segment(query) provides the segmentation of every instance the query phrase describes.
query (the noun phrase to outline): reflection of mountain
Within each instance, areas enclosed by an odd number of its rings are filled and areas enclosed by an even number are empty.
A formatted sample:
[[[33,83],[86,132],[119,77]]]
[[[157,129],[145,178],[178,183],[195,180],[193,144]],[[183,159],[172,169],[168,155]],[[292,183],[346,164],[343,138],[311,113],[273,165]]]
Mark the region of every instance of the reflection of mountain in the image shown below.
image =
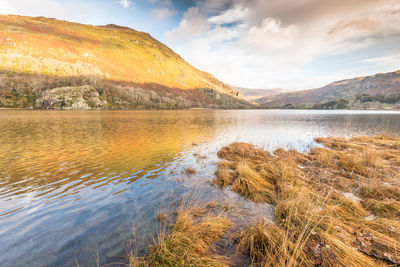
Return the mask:
[[[113,184],[135,180],[141,177],[155,177],[180,156],[181,152],[193,142],[201,142],[214,134],[215,128],[213,120],[213,112],[208,113],[192,111],[187,111],[178,113],[158,112],[110,112],[106,113],[94,112],[67,112],[27,112],[22,111],[4,116],[0,122],[1,145],[0,150],[0,173],[2,177],[0,189],[0,195],[21,196],[33,191],[38,196],[42,194],[46,196],[53,192],[61,195],[78,191],[83,188],[89,186]]]
[[[85,109],[90,108],[129,108],[142,109],[161,108],[166,109],[196,107],[244,107],[250,105],[246,101],[237,97],[234,90],[211,75],[195,68],[166,46],[153,38],[149,34],[114,25],[98,26],[85,25],[41,17],[7,16],[0,15],[0,98],[0,106],[12,107],[63,108]],[[87,85],[95,88],[90,93],[80,87]]]

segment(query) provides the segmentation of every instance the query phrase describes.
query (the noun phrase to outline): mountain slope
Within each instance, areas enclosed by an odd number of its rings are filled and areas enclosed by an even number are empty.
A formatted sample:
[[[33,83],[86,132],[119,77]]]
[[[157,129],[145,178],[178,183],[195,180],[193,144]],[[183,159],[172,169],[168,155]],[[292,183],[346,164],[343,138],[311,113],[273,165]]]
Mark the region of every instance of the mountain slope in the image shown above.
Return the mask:
[[[273,89],[254,89],[239,87],[233,87],[236,91],[240,92],[245,99],[252,101],[262,98],[267,97],[271,97],[271,96],[286,92],[284,89],[275,88]]]
[[[90,85],[98,89],[95,84],[86,82],[71,84],[72,77],[87,78],[86,80],[100,80],[109,87],[115,85],[146,90],[157,94],[161,100],[168,93],[170,98],[178,95],[192,102],[189,106],[223,106],[227,103],[217,102],[226,95],[229,99],[225,101],[235,105],[248,105],[245,101],[236,97],[236,92],[229,86],[219,81],[210,74],[197,70],[166,46],[153,38],[147,33],[139,32],[129,28],[114,25],[100,26],[92,26],[40,17],[11,16],[0,16],[0,72],[9,76],[2,76],[0,82],[23,83],[33,82],[27,76],[35,76],[42,83],[51,83],[55,80],[62,84],[55,84],[50,86],[79,86]],[[31,89],[25,88],[28,93],[39,94],[47,88]],[[5,103],[4,98],[8,89],[1,85],[3,99],[0,103]],[[13,88],[19,95],[26,94],[19,86]],[[212,94],[202,91],[201,89],[212,90]],[[8,79],[12,75],[15,79]]]
[[[364,109],[373,108],[398,108],[400,105],[400,71],[389,73],[379,74],[351,79],[335,82],[321,88],[315,89],[290,92],[257,99],[256,102],[262,107],[269,108],[273,107],[294,108],[358,108]]]

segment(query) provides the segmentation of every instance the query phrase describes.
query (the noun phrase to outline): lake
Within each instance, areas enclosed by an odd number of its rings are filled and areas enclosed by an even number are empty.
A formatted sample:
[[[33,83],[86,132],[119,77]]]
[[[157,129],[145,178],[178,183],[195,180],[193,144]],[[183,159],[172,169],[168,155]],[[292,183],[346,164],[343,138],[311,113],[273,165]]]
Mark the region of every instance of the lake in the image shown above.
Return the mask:
[[[240,204],[240,213],[250,218],[256,213],[271,218],[271,207],[248,202],[228,190],[221,191],[208,183],[213,179],[217,158],[216,153],[223,146],[238,141],[251,143],[271,151],[279,147],[297,149],[303,152],[316,145],[312,138],[320,136],[337,136],[370,135],[380,133],[398,134],[400,130],[400,113],[381,111],[326,111],[304,110],[242,110],[234,111],[212,110],[164,111],[44,111],[0,110],[0,266],[77,266],[96,266],[96,262],[119,264],[135,231],[137,244],[143,247],[147,246],[155,227],[157,213],[167,209],[188,192],[201,199],[220,198]],[[197,171],[195,175],[187,175],[184,170],[190,167]]]

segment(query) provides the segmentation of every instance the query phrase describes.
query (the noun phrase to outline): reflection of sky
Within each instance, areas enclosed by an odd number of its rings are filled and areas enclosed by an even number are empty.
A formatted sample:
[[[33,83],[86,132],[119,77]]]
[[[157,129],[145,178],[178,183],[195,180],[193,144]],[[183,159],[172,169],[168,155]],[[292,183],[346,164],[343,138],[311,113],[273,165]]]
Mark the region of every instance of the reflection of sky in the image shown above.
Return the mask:
[[[235,142],[248,142],[271,151],[279,147],[294,148],[303,151],[312,146],[314,137],[331,135],[335,136],[365,134],[375,134],[379,132],[399,133],[400,127],[399,112],[281,110],[253,110],[227,111],[198,110],[194,111],[91,111],[87,112],[37,111],[0,111],[0,218],[0,265],[59,265],[67,262],[74,266],[74,254],[82,266],[93,262],[98,249],[102,259],[108,262],[123,251],[122,241],[128,239],[134,226],[139,229],[139,234],[148,234],[157,212],[163,205],[167,207],[175,200],[175,196],[188,191],[197,191],[201,197],[223,197],[231,201],[240,201],[243,215],[258,210],[229,191],[222,193],[207,182],[214,176],[217,151],[223,146]],[[196,169],[198,173],[192,177],[185,177],[183,170],[189,167]],[[202,161],[195,157],[195,153],[206,156]]]

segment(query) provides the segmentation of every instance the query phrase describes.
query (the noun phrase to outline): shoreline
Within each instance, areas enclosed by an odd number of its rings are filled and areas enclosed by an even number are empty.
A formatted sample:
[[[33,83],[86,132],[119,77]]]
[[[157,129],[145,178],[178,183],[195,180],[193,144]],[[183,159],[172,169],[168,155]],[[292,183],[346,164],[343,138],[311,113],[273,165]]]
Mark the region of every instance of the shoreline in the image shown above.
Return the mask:
[[[189,265],[202,263],[208,266],[239,266],[238,255],[246,256],[252,265],[259,266],[281,265],[290,266],[305,265],[328,266],[336,265],[351,266],[389,266],[400,264],[399,248],[400,232],[400,137],[381,135],[373,137],[363,136],[348,138],[315,138],[323,147],[314,148],[304,154],[294,150],[277,149],[272,154],[250,144],[242,143],[234,143],[219,150],[216,176],[212,183],[214,186],[230,190],[255,203],[266,203],[274,206],[275,217],[273,221],[262,219],[243,228],[238,229],[231,217],[241,215],[212,201],[204,204],[192,203],[181,205],[170,211],[170,229],[152,245],[144,257],[130,256],[130,266],[174,265],[179,263]],[[180,237],[193,234],[206,221],[209,228],[206,232],[199,232],[197,238],[187,243]],[[223,242],[228,249],[220,250]],[[215,232],[211,239],[210,232]],[[201,253],[197,248],[202,246]]]
[[[174,111],[197,110],[250,110],[254,111],[259,110],[270,110],[283,111],[290,110],[292,111],[297,110],[306,111],[304,110],[313,111],[375,111],[400,112],[400,109],[282,109],[270,108],[272,109],[264,108],[246,108],[242,109],[232,108],[198,108],[176,109],[128,109],[124,108],[118,109],[103,109],[99,108],[95,109],[36,109],[31,107],[27,108],[0,107],[0,110],[20,110],[43,111],[100,111],[156,111]]]

